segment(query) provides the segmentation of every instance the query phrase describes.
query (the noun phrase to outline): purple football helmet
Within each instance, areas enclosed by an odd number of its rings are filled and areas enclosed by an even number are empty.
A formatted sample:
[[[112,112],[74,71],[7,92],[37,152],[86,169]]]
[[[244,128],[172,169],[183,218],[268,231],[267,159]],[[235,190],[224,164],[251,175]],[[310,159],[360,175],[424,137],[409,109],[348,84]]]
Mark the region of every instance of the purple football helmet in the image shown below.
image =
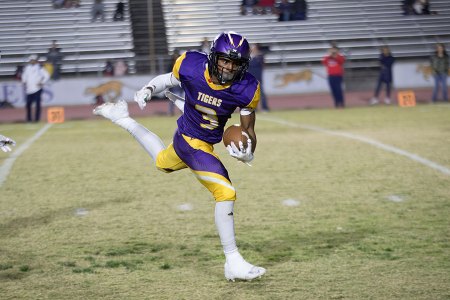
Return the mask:
[[[248,41],[241,35],[235,32],[223,32],[216,37],[212,43],[208,63],[209,73],[217,77],[221,84],[229,83],[241,80],[248,68],[250,59],[250,47]],[[227,58],[234,61],[239,67],[232,78],[224,78],[223,71],[219,71],[218,62],[219,57]]]

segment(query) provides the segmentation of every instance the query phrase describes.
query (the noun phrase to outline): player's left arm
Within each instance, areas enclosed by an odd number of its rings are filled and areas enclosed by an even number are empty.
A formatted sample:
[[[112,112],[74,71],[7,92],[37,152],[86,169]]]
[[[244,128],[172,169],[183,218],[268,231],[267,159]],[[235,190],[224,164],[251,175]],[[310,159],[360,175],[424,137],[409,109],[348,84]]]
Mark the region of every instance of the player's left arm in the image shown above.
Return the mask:
[[[255,128],[256,115],[254,111],[253,111],[249,114],[240,114],[240,123],[242,128],[248,133],[250,138],[252,142],[252,148],[251,150],[253,154],[255,151],[256,146],[257,142],[255,130],[254,128]]]
[[[240,124],[243,130],[248,133],[247,146],[240,140],[238,145],[235,145],[234,142],[227,146],[227,149],[230,155],[240,161],[245,163],[251,167],[250,163],[254,158],[254,153],[256,146],[256,136],[254,128],[255,122],[255,114],[254,110],[247,108],[242,108],[240,115]]]
[[[251,97],[249,104],[245,107],[241,108],[240,113],[240,123],[242,128],[248,133],[251,140],[251,150],[253,154],[256,147],[257,142],[255,130],[255,126],[256,116],[255,111],[258,105],[260,99],[261,91],[260,84],[258,81],[255,89],[254,93]]]

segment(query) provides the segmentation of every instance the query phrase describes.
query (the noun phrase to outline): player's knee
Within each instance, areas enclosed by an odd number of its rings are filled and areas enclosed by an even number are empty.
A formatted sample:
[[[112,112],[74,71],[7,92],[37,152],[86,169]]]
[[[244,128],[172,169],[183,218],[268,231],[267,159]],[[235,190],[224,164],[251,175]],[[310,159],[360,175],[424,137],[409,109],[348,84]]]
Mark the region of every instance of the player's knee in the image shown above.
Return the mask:
[[[227,189],[222,189],[217,191],[216,192],[215,190],[213,194],[216,202],[225,201],[232,201],[236,200],[236,194],[235,190]]]

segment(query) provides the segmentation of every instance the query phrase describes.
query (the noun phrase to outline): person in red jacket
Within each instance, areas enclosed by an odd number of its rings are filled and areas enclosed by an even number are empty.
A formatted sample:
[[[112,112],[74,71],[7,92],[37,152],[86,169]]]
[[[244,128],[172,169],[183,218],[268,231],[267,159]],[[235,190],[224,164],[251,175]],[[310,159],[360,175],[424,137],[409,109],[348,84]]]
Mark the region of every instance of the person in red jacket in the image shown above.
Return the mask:
[[[345,57],[339,53],[339,49],[335,46],[332,46],[329,50],[327,55],[322,59],[322,64],[326,66],[328,77],[328,79],[334,101],[335,107],[338,108],[344,108],[345,106],[344,96],[342,88],[343,77],[344,71],[344,67]]]

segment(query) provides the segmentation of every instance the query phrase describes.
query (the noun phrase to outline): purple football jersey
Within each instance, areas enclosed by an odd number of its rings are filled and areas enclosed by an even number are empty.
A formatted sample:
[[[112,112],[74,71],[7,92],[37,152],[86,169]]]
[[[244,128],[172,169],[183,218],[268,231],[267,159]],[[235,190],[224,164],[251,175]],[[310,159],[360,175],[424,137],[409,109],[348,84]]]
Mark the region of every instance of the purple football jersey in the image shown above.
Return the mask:
[[[175,64],[173,70],[174,75],[181,81],[181,85],[185,92],[185,100],[184,113],[178,120],[178,129],[182,134],[214,144],[221,141],[225,125],[233,112],[238,108],[256,108],[260,98],[260,87],[259,83],[250,73],[246,73],[242,80],[228,85],[218,85],[213,83],[210,77],[207,66],[208,60],[206,54],[194,51],[189,51],[182,55]]]

